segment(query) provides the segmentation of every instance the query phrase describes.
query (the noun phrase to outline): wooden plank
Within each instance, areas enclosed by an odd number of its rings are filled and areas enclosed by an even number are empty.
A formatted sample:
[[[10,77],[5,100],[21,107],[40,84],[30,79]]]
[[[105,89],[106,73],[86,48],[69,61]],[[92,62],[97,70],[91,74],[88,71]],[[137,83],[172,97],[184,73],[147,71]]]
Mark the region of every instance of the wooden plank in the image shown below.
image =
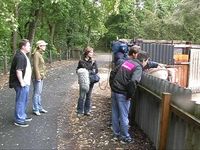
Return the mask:
[[[161,114],[160,130],[160,137],[159,146],[159,150],[165,150],[166,148],[167,141],[168,135],[169,120],[170,112],[170,106],[171,94],[169,93],[163,93],[162,96],[161,111],[162,111]]]
[[[170,108],[171,106],[171,111],[177,115],[181,118],[185,120],[191,124],[197,126],[199,129],[200,127],[200,120],[192,115],[188,113],[183,110],[172,104],[171,104]]]
[[[158,102],[160,102],[160,101],[162,98],[158,95],[152,91],[147,88],[146,88],[143,86],[139,84],[138,86],[140,89],[145,91],[149,93],[155,97],[155,99],[154,100]]]

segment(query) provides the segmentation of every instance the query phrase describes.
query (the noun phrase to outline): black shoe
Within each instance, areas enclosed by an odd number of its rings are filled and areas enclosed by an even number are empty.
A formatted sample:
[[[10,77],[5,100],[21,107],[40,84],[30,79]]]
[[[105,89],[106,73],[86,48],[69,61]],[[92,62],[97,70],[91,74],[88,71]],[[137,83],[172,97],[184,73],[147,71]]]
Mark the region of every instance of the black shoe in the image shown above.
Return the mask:
[[[121,138],[120,143],[125,144],[129,144],[134,143],[134,140],[131,138],[124,138],[126,139],[122,139]]]
[[[87,113],[83,114],[87,116],[91,116],[93,115],[89,112]]]
[[[25,122],[20,123],[14,122],[15,125],[21,127],[28,127],[29,125]]]
[[[32,118],[30,117],[28,117],[24,120],[27,122],[33,121],[32,120]]]
[[[117,135],[113,135],[112,139],[110,140],[114,142],[119,141],[119,136]]]

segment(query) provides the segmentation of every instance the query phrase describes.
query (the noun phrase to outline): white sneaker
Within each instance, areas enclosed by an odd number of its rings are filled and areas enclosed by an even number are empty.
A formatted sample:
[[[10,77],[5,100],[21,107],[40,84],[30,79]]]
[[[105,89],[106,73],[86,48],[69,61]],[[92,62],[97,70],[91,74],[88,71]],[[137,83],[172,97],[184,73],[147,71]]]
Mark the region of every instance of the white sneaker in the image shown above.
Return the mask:
[[[41,114],[41,113],[37,111],[32,113],[36,114],[34,115],[40,116]]]
[[[47,113],[48,111],[44,109],[40,110],[40,113]]]

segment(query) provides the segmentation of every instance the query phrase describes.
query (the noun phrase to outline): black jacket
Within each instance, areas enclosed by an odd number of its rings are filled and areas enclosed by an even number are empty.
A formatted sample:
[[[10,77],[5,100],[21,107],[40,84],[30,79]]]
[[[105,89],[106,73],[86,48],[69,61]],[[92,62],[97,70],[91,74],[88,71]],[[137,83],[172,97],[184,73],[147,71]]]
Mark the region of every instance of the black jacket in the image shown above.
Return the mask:
[[[141,63],[136,59],[129,59],[127,60],[126,60],[121,64],[120,65],[115,73],[112,74],[115,74],[113,78],[114,79],[110,78],[110,85],[113,92],[114,90],[114,92],[126,95],[129,93],[129,88],[130,90],[131,85],[134,86],[136,83],[140,81],[142,75],[142,71],[143,69]],[[131,84],[130,86],[130,82]]]
[[[89,74],[93,73],[97,74],[98,73],[98,69],[96,61],[92,61],[91,59],[87,60],[83,59],[84,60],[80,60],[78,63],[78,65],[76,70],[78,70],[80,68],[86,68],[89,72]]]

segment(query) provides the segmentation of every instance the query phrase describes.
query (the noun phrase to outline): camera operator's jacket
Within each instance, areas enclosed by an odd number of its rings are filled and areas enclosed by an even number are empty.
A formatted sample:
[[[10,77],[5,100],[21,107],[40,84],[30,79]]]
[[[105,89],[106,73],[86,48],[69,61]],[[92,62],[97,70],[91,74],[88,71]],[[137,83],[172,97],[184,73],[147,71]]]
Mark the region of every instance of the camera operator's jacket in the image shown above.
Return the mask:
[[[117,93],[123,94],[127,96],[127,98],[131,98],[133,95],[136,89],[136,84],[141,80],[142,72],[143,68],[142,65],[138,59],[128,59],[123,62],[111,71],[110,78],[110,84],[112,91],[116,92]]]

